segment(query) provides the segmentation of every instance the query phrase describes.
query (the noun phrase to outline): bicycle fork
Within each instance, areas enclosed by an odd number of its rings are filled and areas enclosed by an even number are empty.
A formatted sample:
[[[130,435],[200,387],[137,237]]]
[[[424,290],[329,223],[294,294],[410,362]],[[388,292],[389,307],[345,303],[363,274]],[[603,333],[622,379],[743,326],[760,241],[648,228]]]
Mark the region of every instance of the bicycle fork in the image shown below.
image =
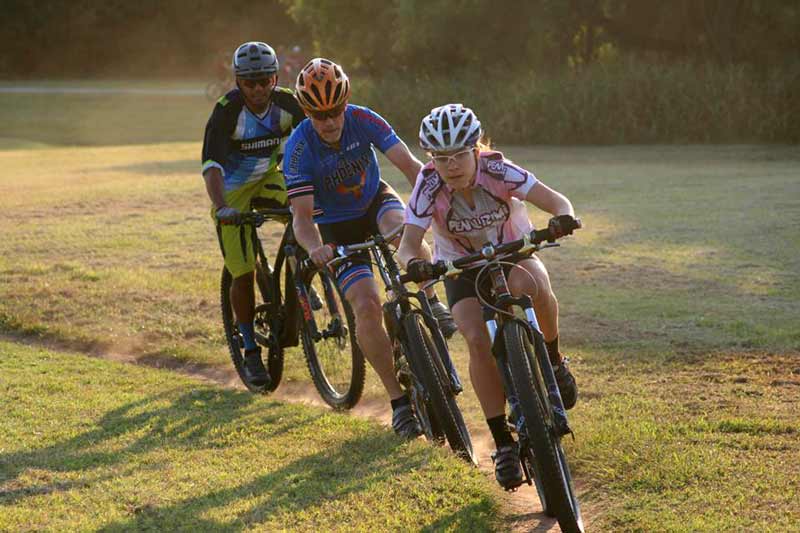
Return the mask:
[[[560,436],[573,432],[569,427],[566,414],[541,331],[530,299],[527,295],[515,299],[514,303],[519,305],[525,313],[526,321],[514,318],[510,320],[519,320],[524,326],[530,342],[534,349],[535,360],[529,360],[530,368],[535,371],[533,365],[537,365],[541,371],[546,388],[556,433]],[[484,319],[490,338],[491,346],[507,392],[507,398],[510,408],[510,419],[516,428],[518,434],[523,436],[525,427],[524,418],[514,391],[513,382],[503,348],[497,340],[498,325],[494,309],[484,308]]]

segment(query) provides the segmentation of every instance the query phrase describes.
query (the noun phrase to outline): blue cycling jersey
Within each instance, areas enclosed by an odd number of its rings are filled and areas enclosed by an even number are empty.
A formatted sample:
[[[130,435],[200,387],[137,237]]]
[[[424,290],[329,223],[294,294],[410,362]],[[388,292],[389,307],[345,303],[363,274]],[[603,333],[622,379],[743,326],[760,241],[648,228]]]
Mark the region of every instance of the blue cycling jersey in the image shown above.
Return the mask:
[[[304,120],[292,133],[286,145],[284,171],[289,199],[311,194],[314,196],[314,221],[318,223],[332,223],[354,219],[364,215],[377,192],[380,181],[380,172],[374,146],[384,153],[400,141],[392,128],[380,115],[365,107],[348,105],[345,112],[343,133],[337,147],[326,144],[314,130],[310,120]]]

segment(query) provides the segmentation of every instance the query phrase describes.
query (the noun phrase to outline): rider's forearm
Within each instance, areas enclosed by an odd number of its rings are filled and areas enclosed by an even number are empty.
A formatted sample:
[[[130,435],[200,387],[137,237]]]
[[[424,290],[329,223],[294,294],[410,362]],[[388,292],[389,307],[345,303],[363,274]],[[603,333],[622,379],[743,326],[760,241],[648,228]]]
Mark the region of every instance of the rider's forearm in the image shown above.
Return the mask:
[[[224,181],[221,171],[215,167],[211,167],[203,174],[208,195],[215,209],[218,209],[227,205],[224,198]]]
[[[423,165],[410,151],[404,142],[401,141],[385,152],[385,155],[392,163],[397,168],[401,171],[412,186],[414,186],[419,173]]]
[[[305,218],[295,217],[293,220],[293,228],[296,240],[307,252],[314,250],[322,245],[321,237],[318,230],[312,220],[309,220]]]
[[[396,256],[402,267],[406,268],[409,261],[415,258],[423,258],[430,261],[430,254],[423,253],[423,238],[425,230],[412,224],[406,224],[404,230],[403,236],[399,245]]]
[[[529,191],[526,197],[526,200],[537,207],[555,216],[564,215],[569,215],[574,217],[574,212],[572,204],[566,196],[552,189],[541,182],[537,182]]]
[[[410,247],[405,247],[401,245],[397,252],[397,258],[400,264],[404,268],[406,268],[409,261],[422,255],[420,249],[414,250],[410,249]]]
[[[549,211],[553,216],[566,215],[575,216],[574,209],[569,199],[557,192],[557,199],[554,204],[553,210]]]

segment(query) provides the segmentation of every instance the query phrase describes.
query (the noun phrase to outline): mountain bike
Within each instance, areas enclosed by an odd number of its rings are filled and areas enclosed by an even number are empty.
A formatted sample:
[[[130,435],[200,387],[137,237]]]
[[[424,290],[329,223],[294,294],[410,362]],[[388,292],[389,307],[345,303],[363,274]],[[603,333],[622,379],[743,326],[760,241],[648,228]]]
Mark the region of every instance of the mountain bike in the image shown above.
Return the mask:
[[[223,267],[221,282],[221,306],[224,330],[231,358],[240,377],[249,390],[260,393],[273,392],[278,386],[283,375],[284,349],[301,343],[313,383],[325,402],[335,409],[348,409],[356,405],[362,395],[365,377],[365,363],[363,355],[355,340],[354,316],[348,303],[343,298],[330,273],[301,267],[306,254],[296,241],[292,229],[290,209],[260,209],[242,214],[236,222],[244,230],[245,225],[255,226],[254,248],[256,255],[255,277],[256,281],[255,332],[256,342],[267,349],[266,366],[271,379],[263,386],[255,386],[247,380],[244,371],[244,343],[236,323],[230,300],[231,274]],[[269,220],[278,220],[287,223],[280,242],[274,253],[274,263],[270,264],[264,251],[257,229]]]
[[[377,234],[363,243],[335,247],[336,256],[328,265],[333,266],[351,255],[364,251],[369,252],[384,284],[388,298],[383,307],[384,319],[393,349],[395,371],[399,382],[409,397],[426,436],[429,440],[441,445],[447,441],[454,453],[471,463],[477,464],[470,436],[455,398],[462,390],[461,382],[450,357],[446,342],[440,330],[424,291],[411,292],[403,285],[407,282],[401,274],[393,252],[389,245],[402,230],[401,226],[386,235]]]
[[[431,279],[446,276],[455,277],[467,271],[478,271],[475,282],[492,345],[492,349],[512,411],[512,416],[519,439],[520,458],[526,483],[535,485],[545,514],[557,518],[563,532],[584,532],[581,514],[566,456],[561,443],[562,436],[572,434],[541,331],[529,296],[513,297],[509,291],[503,265],[514,265],[507,260],[528,257],[540,249],[558,246],[548,229],[533,232],[521,239],[500,245],[485,244],[480,251],[452,261],[438,262],[430,266]],[[484,298],[478,289],[482,275],[488,275],[492,286],[488,298]],[[575,230],[580,227],[580,221],[576,220]],[[412,281],[424,280],[406,278]]]

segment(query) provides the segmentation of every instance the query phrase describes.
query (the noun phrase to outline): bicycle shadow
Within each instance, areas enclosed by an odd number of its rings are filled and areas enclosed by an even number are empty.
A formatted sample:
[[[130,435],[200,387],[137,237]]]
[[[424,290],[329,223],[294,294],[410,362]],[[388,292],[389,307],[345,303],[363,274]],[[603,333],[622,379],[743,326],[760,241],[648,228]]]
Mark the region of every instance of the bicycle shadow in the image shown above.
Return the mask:
[[[192,523],[192,529],[235,532],[255,528],[273,515],[295,515],[313,511],[324,512],[324,507],[355,493],[374,490],[375,485],[423,466],[421,458],[392,452],[402,444],[394,435],[372,433],[363,437],[350,439],[335,447],[297,459],[279,469],[237,486],[209,492],[166,506],[149,508],[128,518],[104,527],[99,531],[113,533],[134,530],[171,528],[176,524]],[[240,506],[240,500],[254,496],[261,497],[260,501],[224,522],[200,517],[218,508]]]
[[[295,427],[284,415],[280,403],[261,402],[256,409],[248,409],[255,398],[249,392],[208,389],[197,389],[185,392],[174,400],[169,399],[179,389],[174,388],[123,405],[110,411],[92,425],[92,429],[56,444],[31,450],[0,454],[0,482],[8,488],[0,491],[0,503],[9,504],[25,497],[88,486],[110,476],[95,474],[104,468],[125,462],[126,455],[144,453],[163,447],[166,440],[174,446],[195,450],[223,446],[218,429],[224,427],[235,429],[234,425],[245,423],[241,418],[247,417],[247,424],[257,424],[265,430],[259,434],[264,438],[277,436]],[[36,470],[59,473],[82,472],[81,480],[67,482],[59,481],[39,486],[14,487],[21,473]],[[112,442],[114,451],[102,451],[96,449]],[[311,423],[322,414],[303,419],[305,423]]]

